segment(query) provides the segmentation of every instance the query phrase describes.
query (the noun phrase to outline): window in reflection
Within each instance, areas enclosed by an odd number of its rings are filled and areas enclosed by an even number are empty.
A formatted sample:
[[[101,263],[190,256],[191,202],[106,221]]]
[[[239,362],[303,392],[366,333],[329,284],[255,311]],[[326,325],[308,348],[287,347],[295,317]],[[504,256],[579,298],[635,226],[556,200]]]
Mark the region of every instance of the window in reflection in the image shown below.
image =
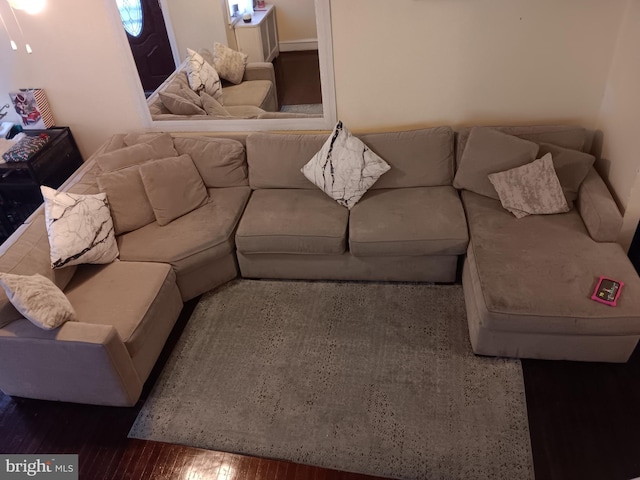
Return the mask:
[[[121,19],[126,32],[133,37],[137,37],[141,34],[143,25],[143,16],[141,0],[116,0]]]

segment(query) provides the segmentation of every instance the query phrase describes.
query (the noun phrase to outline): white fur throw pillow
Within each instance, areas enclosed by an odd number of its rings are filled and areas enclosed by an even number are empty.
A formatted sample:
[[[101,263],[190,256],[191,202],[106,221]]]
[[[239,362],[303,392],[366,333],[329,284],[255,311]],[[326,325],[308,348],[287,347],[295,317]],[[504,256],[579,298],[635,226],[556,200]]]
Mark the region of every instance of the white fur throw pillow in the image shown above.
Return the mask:
[[[204,60],[202,56],[193,50],[187,48],[188,56],[188,60],[186,64],[186,68],[189,85],[194,92],[199,93],[203,91],[215,98],[223,106],[222,89],[220,78],[214,67]]]
[[[304,176],[341,205],[351,209],[367,191],[390,167],[385,161],[372,151],[359,139],[353,136],[340,120],[323,146],[301,170]]]
[[[47,330],[55,329],[68,321],[75,321],[75,311],[66,296],[55,284],[45,277],[39,274],[29,276],[0,273],[0,285],[4,289],[9,300],[18,311],[27,319],[40,328]]]
[[[220,43],[216,42],[214,45],[213,59],[214,61],[213,65],[219,76],[235,84],[240,84],[243,78],[248,60],[248,55],[230,48]]]
[[[83,263],[101,264],[110,263],[116,259],[119,253],[115,239],[113,223],[106,194],[83,195],[60,192],[45,186],[41,186],[41,190],[44,200],[46,224],[50,248],[51,265],[53,269]]]
[[[488,175],[489,180],[497,191],[500,200],[504,208],[512,213],[519,219],[532,214],[552,214],[568,212],[569,207],[553,165],[552,157],[550,152],[541,158],[525,165],[502,172]]]

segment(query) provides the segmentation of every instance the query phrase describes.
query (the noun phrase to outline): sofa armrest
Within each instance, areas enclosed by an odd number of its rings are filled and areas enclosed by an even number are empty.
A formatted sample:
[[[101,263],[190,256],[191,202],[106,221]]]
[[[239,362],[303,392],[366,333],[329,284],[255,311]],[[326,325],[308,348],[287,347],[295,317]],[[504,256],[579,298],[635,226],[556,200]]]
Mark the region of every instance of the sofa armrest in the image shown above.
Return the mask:
[[[0,330],[0,389],[8,395],[42,399],[115,406],[133,406],[141,394],[143,384],[136,371],[128,351],[114,327],[76,322],[68,322],[58,329],[50,331],[40,329],[24,319],[10,323]]]
[[[580,187],[577,202],[577,208],[584,222],[591,237],[598,242],[616,242],[619,234],[622,227],[623,219],[616,203],[603,180],[593,167]]]
[[[266,62],[253,62],[247,64],[244,74],[243,81],[260,80],[267,80],[271,81],[275,85],[276,84],[274,67],[272,63]]]

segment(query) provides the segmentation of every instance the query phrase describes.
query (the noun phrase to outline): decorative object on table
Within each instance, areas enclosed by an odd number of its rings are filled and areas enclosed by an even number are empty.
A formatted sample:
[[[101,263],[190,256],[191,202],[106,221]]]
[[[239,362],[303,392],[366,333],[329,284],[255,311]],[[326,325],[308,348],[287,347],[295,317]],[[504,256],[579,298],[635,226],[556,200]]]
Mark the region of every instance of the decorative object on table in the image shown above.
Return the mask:
[[[243,19],[244,23],[250,23],[252,19],[251,14],[252,13],[246,13],[243,15]]]
[[[43,89],[35,88],[37,89],[21,89],[17,92],[10,92],[9,95],[16,111],[20,117],[22,124],[25,129],[44,129],[52,127],[55,123],[53,117],[46,95]]]
[[[3,154],[2,159],[7,162],[22,162],[26,161],[43,148],[45,144],[49,141],[50,137],[47,133],[42,133],[37,136],[28,136],[21,139],[13,146]]]
[[[602,275],[599,279],[591,299],[610,306],[616,306],[623,286],[624,286],[624,282],[613,280],[603,276]]]

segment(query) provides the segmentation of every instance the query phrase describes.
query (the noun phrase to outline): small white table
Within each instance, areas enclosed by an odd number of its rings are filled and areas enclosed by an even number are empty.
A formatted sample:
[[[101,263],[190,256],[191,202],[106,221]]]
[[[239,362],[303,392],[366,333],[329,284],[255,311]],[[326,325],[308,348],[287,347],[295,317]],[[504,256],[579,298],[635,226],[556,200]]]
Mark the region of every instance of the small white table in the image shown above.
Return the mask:
[[[245,23],[241,18],[234,26],[235,34],[238,50],[249,55],[248,62],[270,62],[279,55],[279,48],[275,9],[274,5],[268,4],[263,11],[256,9],[252,15],[252,22]]]

